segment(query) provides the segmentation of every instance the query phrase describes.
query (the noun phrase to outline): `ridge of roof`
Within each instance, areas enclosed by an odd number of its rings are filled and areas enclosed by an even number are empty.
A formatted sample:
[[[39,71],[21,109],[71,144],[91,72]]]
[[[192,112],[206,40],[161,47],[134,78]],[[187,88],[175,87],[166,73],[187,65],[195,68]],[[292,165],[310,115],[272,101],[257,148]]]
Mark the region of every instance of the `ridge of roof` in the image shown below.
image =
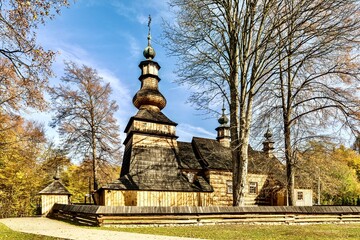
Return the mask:
[[[54,181],[38,193],[41,195],[49,194],[50,195],[72,195],[64,185],[58,180],[54,180]]]

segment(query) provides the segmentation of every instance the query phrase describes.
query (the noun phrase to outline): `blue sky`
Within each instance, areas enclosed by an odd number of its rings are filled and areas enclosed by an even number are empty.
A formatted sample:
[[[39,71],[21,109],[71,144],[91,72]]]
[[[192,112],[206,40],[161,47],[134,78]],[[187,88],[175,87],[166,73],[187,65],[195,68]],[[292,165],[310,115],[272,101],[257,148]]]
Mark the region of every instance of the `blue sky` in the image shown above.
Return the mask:
[[[161,80],[159,84],[160,90],[167,100],[167,105],[163,111],[170,119],[178,123],[177,134],[180,141],[191,141],[192,136],[215,138],[216,134],[215,129],[218,125],[217,120],[218,116],[207,116],[195,110],[187,101],[190,92],[186,87],[177,85],[174,81],[177,77],[174,73],[176,60],[166,55],[165,50],[156,42],[160,40],[160,35],[162,31],[162,19],[171,20],[172,16],[165,0],[78,0],[67,9],[63,9],[60,15],[51,21],[47,22],[45,26],[38,29],[38,42],[45,48],[60,52],[53,66],[56,77],[50,80],[51,85],[57,84],[63,73],[64,60],[69,60],[95,68],[104,81],[110,82],[113,92],[113,98],[119,106],[119,110],[116,114],[120,127],[122,141],[125,137],[123,131],[130,117],[134,115],[137,111],[132,102],[133,95],[140,89],[140,83],[138,79],[140,72],[138,65],[140,61],[144,60],[142,53],[147,44],[147,36],[148,30],[147,25],[149,13],[152,17],[152,44],[157,54],[155,59],[161,66],[159,74]],[[43,122],[47,126],[51,118],[51,113],[32,113],[32,119]],[[57,135],[53,129],[47,129],[47,137],[57,139]]]

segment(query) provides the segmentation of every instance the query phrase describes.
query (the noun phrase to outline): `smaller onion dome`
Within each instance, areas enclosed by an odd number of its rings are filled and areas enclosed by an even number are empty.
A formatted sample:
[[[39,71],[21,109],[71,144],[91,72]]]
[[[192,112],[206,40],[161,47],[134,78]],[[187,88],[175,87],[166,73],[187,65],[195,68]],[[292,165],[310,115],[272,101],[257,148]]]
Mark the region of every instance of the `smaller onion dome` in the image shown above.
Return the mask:
[[[273,135],[272,131],[268,128],[265,134],[264,135],[265,138],[267,139],[271,139]]]
[[[222,108],[222,115],[218,120],[219,124],[224,125],[226,125],[229,121],[229,120],[225,114],[225,108]]]
[[[146,59],[150,60],[154,59],[155,55],[156,57],[156,53],[155,50],[150,46],[152,45],[149,45],[144,49],[143,54]]]

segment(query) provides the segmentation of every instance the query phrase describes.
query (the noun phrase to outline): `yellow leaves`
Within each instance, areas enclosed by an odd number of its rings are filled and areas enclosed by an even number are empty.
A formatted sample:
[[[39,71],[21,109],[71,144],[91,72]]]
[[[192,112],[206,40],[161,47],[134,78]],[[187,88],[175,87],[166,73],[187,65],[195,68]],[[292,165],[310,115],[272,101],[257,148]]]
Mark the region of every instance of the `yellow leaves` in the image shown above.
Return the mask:
[[[42,174],[39,173],[37,159],[42,149],[42,146],[38,144],[38,139],[43,139],[34,125],[28,124],[20,117],[14,118],[0,113],[0,178],[1,190],[3,190],[3,194],[0,198],[0,205],[9,205],[10,202],[12,207],[10,210],[0,208],[0,216],[9,216],[28,215],[32,213],[31,201],[40,189],[41,186]]]
[[[334,197],[334,199],[347,197],[350,198],[357,197],[360,193],[360,179],[358,179],[360,171],[360,155],[351,149],[341,146],[337,147],[330,143],[309,142],[308,150],[301,155],[298,172],[299,176],[299,181],[307,181],[312,183],[314,190],[317,186],[317,180],[320,175],[321,181],[321,191],[324,200],[326,197],[331,202]]]
[[[17,174],[15,175],[18,180],[22,180],[25,176],[25,174],[24,173],[19,171],[20,172],[15,173]]]

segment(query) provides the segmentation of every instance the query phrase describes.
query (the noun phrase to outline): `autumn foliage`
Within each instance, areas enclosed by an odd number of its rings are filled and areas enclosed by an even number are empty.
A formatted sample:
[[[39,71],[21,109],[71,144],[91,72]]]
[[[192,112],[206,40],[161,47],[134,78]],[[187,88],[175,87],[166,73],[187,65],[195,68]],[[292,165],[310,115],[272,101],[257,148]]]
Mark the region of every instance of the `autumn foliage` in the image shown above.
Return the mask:
[[[320,181],[321,204],[332,205],[356,205],[360,204],[358,200],[360,196],[360,176],[359,172],[360,162],[360,155],[353,150],[342,146],[338,147],[334,144],[322,142],[310,142],[306,151],[303,152],[296,163],[297,180],[297,184],[309,188],[314,189],[314,199],[318,198],[318,194],[316,190]]]

